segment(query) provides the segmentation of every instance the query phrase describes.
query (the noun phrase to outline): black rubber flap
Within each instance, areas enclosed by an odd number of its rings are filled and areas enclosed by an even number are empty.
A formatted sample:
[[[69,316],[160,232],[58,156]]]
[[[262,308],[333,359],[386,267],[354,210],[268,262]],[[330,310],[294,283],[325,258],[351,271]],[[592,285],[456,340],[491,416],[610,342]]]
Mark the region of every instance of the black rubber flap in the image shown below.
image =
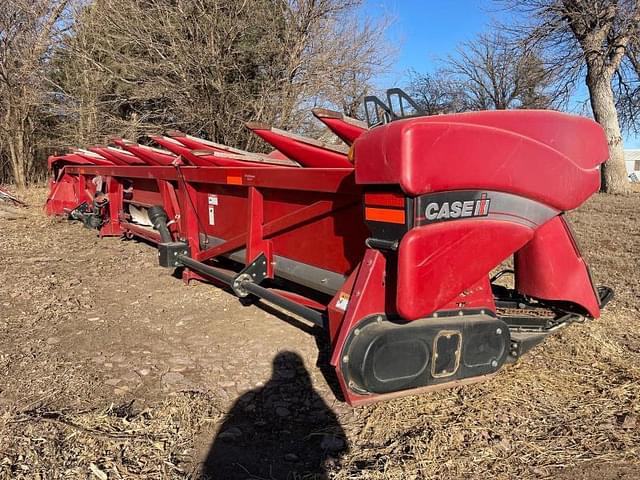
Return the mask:
[[[401,323],[388,320],[380,316],[365,319],[351,333],[345,345],[342,356],[342,371],[350,388],[359,393],[387,393],[450,382],[494,373],[503,365],[508,355],[510,340],[508,326],[502,321],[485,313],[445,318],[430,318]]]

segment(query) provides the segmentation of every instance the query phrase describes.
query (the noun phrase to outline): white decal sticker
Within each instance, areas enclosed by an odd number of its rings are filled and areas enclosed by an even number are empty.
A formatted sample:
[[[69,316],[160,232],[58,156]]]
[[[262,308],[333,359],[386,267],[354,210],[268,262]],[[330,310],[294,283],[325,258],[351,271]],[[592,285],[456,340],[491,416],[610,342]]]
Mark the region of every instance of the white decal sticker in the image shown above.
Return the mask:
[[[344,292],[341,292],[339,297],[336,303],[336,308],[343,311],[346,311],[349,302],[350,296],[350,295]]]
[[[209,225],[215,225],[215,221],[214,206],[218,206],[218,196],[216,195],[210,194],[208,197],[208,203],[209,207],[208,209]]]

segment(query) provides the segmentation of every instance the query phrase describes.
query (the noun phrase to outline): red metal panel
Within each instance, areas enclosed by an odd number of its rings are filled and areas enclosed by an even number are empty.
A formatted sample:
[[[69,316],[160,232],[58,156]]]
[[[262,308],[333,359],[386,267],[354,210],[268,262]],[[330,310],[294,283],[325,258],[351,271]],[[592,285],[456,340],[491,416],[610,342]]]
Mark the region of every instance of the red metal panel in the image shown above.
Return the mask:
[[[552,112],[513,111],[509,112],[485,112],[453,116],[422,117],[396,121],[363,134],[354,144],[357,182],[367,184],[398,184],[409,196],[432,192],[467,189],[489,189],[512,193],[536,200],[561,210],[569,210],[577,207],[599,188],[600,174],[597,166],[608,158],[607,142],[602,129],[593,122],[578,117]],[[588,137],[591,150],[576,146]],[[572,141],[556,142],[560,136]],[[528,121],[536,125],[536,129],[527,127]],[[475,123],[465,122],[465,118],[474,119]],[[501,128],[494,126],[499,121]]]
[[[597,318],[600,312],[598,298],[594,290],[587,266],[582,257],[568,225],[563,217],[556,217],[537,230],[533,239],[515,254],[514,258],[516,277],[516,289],[522,293],[538,299],[568,301],[582,306],[591,317]]]
[[[162,197],[158,187],[157,180],[153,179],[137,179],[132,190],[131,197],[129,201],[135,204],[139,204],[145,206],[162,205]]]
[[[352,194],[361,192],[361,187],[355,184],[352,170],[342,169],[323,169],[276,167],[267,169],[253,167],[219,168],[180,167],[181,176],[188,182],[208,184],[227,185],[229,176],[239,176],[242,185],[290,190],[301,190],[307,192],[319,192]],[[170,180],[178,180],[178,174],[175,167],[163,166],[154,167],[152,171],[146,166],[118,167],[97,167],[69,166],[67,171],[71,174],[81,174],[86,173],[116,176],[127,178],[148,178]]]
[[[174,220],[178,217],[180,212],[177,197],[176,190],[173,183],[165,180],[158,180],[157,182],[162,201],[161,205],[163,206],[170,220]],[[175,235],[178,231],[176,223],[170,223],[169,228],[171,233]]]
[[[172,138],[178,141],[187,147],[193,150],[206,150],[226,153],[241,154],[245,154],[249,152],[213,142],[203,139],[185,134],[181,132],[173,131],[168,133]]]
[[[249,187],[247,192],[248,212],[247,223],[248,227],[246,245],[246,253],[245,264],[249,264],[262,254],[266,254],[269,264],[267,268],[269,277],[272,277],[272,267],[271,263],[272,259],[270,246],[268,242],[264,240],[263,230],[264,214],[264,200],[262,192],[254,187]]]
[[[46,202],[45,210],[48,215],[65,215],[66,211],[75,208],[80,203],[77,193],[77,188],[78,178],[75,176],[64,174],[56,181],[50,180],[49,185],[49,195]]]
[[[333,207],[332,202],[326,200],[316,202],[309,205],[299,208],[294,211],[278,217],[262,226],[264,238],[268,238],[285,230],[298,227],[302,224],[326,215],[332,213]],[[208,249],[199,255],[198,260],[203,261],[235,250],[246,244],[247,236],[244,232],[230,238],[225,238],[226,241],[222,244]],[[219,196],[216,200],[216,205],[219,205]],[[263,215],[261,215],[261,222],[263,222]]]
[[[339,112],[319,108],[312,110],[313,114],[321,121],[336,135],[348,144],[350,145],[362,134],[367,131],[367,127],[365,123],[345,116]]]
[[[123,232],[120,222],[121,220],[120,216],[123,208],[123,199],[122,184],[112,177],[105,178],[106,190],[105,192],[109,200],[108,208],[109,210],[109,221],[101,227],[100,234],[102,236],[120,236]]]
[[[198,166],[216,166],[217,164],[213,161],[212,156],[198,156],[193,154],[191,150],[176,140],[168,137],[156,136],[150,136],[157,143],[177,155],[179,155],[193,165]]]
[[[148,147],[120,139],[112,139],[113,143],[117,145],[152,164],[161,165],[171,165],[172,163],[177,157],[169,152],[163,152],[159,150]]]
[[[273,253],[311,265],[344,274],[350,272],[361,258],[368,232],[361,220],[356,224],[352,218],[361,216],[360,196],[356,194],[339,198],[325,194],[308,192],[302,197],[295,192],[268,188],[264,193],[263,236],[272,241]],[[198,184],[201,192],[197,200],[197,211],[206,213],[209,195],[215,195],[214,218],[215,224],[211,224],[207,215],[202,215],[205,232],[209,235],[227,240],[227,244],[213,247],[199,256],[199,261],[243,247],[247,241],[247,189],[243,187],[226,187]]]
[[[88,150],[95,153],[100,155],[109,160],[115,165],[129,165],[130,163],[124,161],[120,157],[109,152],[107,148],[95,147],[89,147]],[[142,162],[139,163],[142,164]]]
[[[86,153],[79,151],[73,153],[87,160],[91,163],[97,165],[113,165],[117,163],[98,154],[90,152]]]
[[[332,347],[332,351],[334,351],[336,342],[349,305],[355,282],[358,277],[362,263],[360,262],[356,268],[351,273],[330,302],[327,308],[328,312],[328,332]]]
[[[342,206],[282,232],[272,238],[274,253],[297,261],[344,274],[348,273],[355,267],[362,257],[368,232],[361,220],[354,222],[361,214],[361,204],[353,204],[360,199],[356,195],[343,198],[333,197],[334,202],[351,203],[351,206]],[[331,200],[329,195],[306,195],[304,200],[293,192],[268,191],[266,196],[265,221],[275,221],[291,212],[301,204],[311,204],[316,201]]]
[[[385,276],[387,265],[386,259],[378,250],[366,249],[351,291],[342,291],[337,294],[347,295],[347,303],[346,312],[333,347],[330,363],[336,370],[339,382],[346,401],[351,405],[355,405],[371,401],[371,396],[362,396],[353,392],[345,382],[341,369],[341,363],[343,352],[343,348],[350,333],[360,321],[371,315],[378,314],[383,315],[387,312],[395,312],[395,307],[388,294],[391,289],[386,285]]]
[[[73,153],[69,153],[61,156],[49,156],[48,161],[49,168],[51,171],[54,167],[59,168],[65,165],[96,165],[96,164],[81,156]]]
[[[587,117],[572,115],[554,111],[532,110],[508,110],[504,111],[494,111],[472,112],[461,114],[424,117],[427,122],[451,122],[481,125],[513,132],[525,137],[549,146],[560,153],[583,169],[592,169],[603,163],[603,159],[608,159],[608,148],[602,127],[597,123]]]
[[[254,133],[272,145],[278,150],[288,157],[307,167],[326,168],[353,168],[353,164],[349,161],[345,152],[341,152],[334,148],[309,139],[278,130],[262,124],[250,123],[246,126],[251,129]]]
[[[202,222],[198,212],[203,210],[198,210],[198,194],[196,188],[191,184],[183,180],[179,183],[178,194],[178,198],[180,206],[181,218],[181,237],[187,240],[192,256],[197,257],[200,251],[200,235]]]
[[[463,290],[452,300],[440,308],[440,310],[457,310],[464,309],[483,310],[490,311],[495,313],[496,309],[490,282],[488,275],[484,275],[479,281]]]
[[[100,154],[110,159],[115,163],[122,166],[135,165],[149,165],[148,162],[126,151],[117,148],[109,147],[90,147],[89,150]]]
[[[462,292],[472,286],[515,251],[519,249],[533,237],[533,229],[515,223],[492,220],[471,220],[447,222],[420,227],[410,230],[403,238],[398,249],[398,269],[397,308],[402,317],[411,320],[430,315],[451,301]]]

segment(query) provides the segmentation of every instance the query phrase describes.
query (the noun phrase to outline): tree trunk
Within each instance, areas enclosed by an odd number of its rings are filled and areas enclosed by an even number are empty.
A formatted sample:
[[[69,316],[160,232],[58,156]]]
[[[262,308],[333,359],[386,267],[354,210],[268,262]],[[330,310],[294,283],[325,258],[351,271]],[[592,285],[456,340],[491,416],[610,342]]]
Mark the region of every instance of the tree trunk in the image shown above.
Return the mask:
[[[586,81],[590,96],[590,102],[595,120],[603,127],[608,141],[609,151],[609,158],[601,167],[601,191],[616,194],[630,193],[630,186],[625,166],[623,141],[611,83],[611,75],[604,74],[601,69],[590,68],[587,74]]]
[[[15,184],[18,189],[23,189],[26,187],[27,179],[27,175],[24,166],[24,160],[22,140],[22,134],[17,134],[9,140],[9,153],[11,164],[13,177]]]
[[[22,105],[11,107],[10,114],[6,117],[10,133],[7,143],[9,147],[9,154],[14,182],[19,189],[23,189],[26,187],[28,180],[29,167],[31,162],[29,156],[28,148],[25,148],[27,141],[25,127],[28,120],[23,113]]]

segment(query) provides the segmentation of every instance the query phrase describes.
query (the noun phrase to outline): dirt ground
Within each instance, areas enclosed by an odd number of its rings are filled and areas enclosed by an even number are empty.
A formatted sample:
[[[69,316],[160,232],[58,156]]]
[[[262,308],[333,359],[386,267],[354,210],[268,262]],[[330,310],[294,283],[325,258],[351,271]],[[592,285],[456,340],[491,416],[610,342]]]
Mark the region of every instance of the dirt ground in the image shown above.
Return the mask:
[[[640,192],[626,197],[597,196],[570,216],[596,282],[614,287],[617,295],[599,320],[568,328],[486,383],[353,409],[336,400],[326,373],[322,339],[305,323],[264,305],[244,305],[226,291],[198,282],[187,285],[157,264],[155,249],[144,243],[113,238],[98,239],[95,231],[42,215],[45,189],[33,189],[21,194],[32,206],[22,211],[24,218],[0,218],[0,478],[143,479],[303,479],[542,478],[611,480],[640,478]]]

